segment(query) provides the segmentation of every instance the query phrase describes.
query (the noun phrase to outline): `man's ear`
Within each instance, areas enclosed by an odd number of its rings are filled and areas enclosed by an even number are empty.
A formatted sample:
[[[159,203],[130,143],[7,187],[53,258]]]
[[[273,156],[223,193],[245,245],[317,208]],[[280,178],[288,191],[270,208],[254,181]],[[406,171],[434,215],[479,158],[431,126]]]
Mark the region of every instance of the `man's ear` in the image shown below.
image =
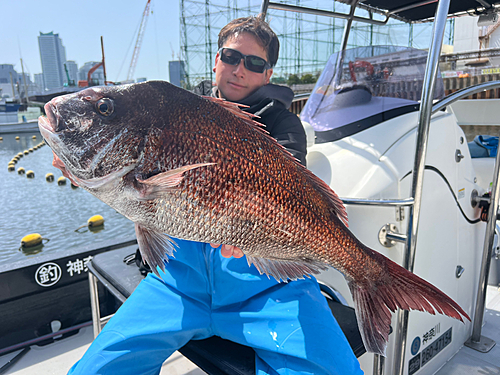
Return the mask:
[[[219,52],[217,52],[215,59],[215,61],[213,69],[212,69],[215,74],[216,71],[216,67],[218,63],[219,59]]]
[[[265,71],[265,84],[269,84],[270,80],[271,77],[273,73],[273,69],[271,68]]]

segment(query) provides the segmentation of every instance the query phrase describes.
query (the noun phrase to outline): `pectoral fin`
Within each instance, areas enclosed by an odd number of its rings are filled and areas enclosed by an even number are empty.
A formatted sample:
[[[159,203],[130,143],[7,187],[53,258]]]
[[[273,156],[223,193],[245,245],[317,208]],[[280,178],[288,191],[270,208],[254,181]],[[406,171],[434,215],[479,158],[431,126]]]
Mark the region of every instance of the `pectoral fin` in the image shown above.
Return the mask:
[[[157,174],[145,180],[137,179],[137,180],[142,186],[140,192],[139,199],[144,201],[156,199],[166,192],[176,188],[183,180],[185,172],[193,169],[216,164],[214,163],[199,163],[197,164],[187,165],[182,167]]]
[[[140,252],[144,260],[150,267],[155,274],[159,276],[157,269],[158,266],[163,272],[165,269],[165,262],[168,262],[166,255],[173,256],[173,253],[177,244],[166,234],[152,230],[135,222],[135,229]]]

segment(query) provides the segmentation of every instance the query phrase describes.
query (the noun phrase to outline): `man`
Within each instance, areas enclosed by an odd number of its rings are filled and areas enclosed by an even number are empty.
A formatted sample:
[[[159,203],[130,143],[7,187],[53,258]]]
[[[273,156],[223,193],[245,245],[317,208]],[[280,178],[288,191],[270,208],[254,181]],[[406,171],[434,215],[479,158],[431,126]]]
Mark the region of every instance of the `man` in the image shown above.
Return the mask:
[[[254,348],[256,355],[256,374],[357,374],[362,373],[346,339],[332,315],[314,278],[286,283],[279,283],[258,272],[255,267],[249,267],[241,250],[235,247],[223,245],[219,252],[219,246],[176,239],[179,248],[159,278],[153,274],[148,275],[105,327],[81,360],[70,369],[70,374],[158,374],[165,359],[192,339],[202,339],[215,335]],[[234,20],[222,29],[219,35],[219,48],[215,60],[216,87],[204,81],[194,92],[210,95],[249,106],[246,111],[256,114],[269,132],[302,163],[305,164],[306,144],[304,131],[298,118],[287,110],[294,95],[290,89],[269,84],[273,67],[277,62],[279,45],[277,37],[267,24],[258,18],[248,17]]]

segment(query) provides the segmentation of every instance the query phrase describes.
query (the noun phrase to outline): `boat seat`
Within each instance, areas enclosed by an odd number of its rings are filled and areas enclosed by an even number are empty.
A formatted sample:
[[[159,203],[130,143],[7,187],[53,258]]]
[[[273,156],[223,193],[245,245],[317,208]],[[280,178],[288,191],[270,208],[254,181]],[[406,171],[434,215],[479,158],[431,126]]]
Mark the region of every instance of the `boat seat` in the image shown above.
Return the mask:
[[[102,324],[108,321],[110,317],[100,318],[99,307],[97,292],[97,281],[101,282],[104,286],[110,292],[122,303],[129,297],[144,277],[135,263],[127,264],[122,260],[130,254],[130,247],[125,249],[118,249],[98,254],[88,263],[93,322],[95,336],[100,332]],[[254,349],[215,336],[202,340],[192,340],[178,351],[208,374],[250,375],[255,373],[255,354]],[[365,351],[355,317],[354,309],[341,304],[331,292],[324,285],[322,289],[326,296],[328,304],[357,357],[361,356]]]

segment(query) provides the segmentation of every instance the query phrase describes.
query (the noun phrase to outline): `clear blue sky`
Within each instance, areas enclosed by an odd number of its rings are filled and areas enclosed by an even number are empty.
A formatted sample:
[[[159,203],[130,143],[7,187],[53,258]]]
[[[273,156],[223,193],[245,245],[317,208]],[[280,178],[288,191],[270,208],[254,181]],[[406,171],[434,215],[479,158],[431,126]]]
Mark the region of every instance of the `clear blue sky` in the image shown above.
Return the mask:
[[[20,58],[23,58],[25,72],[29,72],[33,81],[33,74],[42,72],[38,43],[39,32],[51,32],[58,33],[66,49],[66,60],[75,60],[80,68],[87,61],[101,61],[100,35],[104,38],[107,78],[112,81],[125,80],[131,60],[137,32],[147,0],[0,0],[0,64],[13,64],[16,71],[21,72]],[[179,33],[179,0],[152,0],[151,7],[152,12],[149,16],[135,73],[135,78],[144,77],[151,79],[168,80],[168,61],[172,60],[172,53],[177,58],[180,50]]]

